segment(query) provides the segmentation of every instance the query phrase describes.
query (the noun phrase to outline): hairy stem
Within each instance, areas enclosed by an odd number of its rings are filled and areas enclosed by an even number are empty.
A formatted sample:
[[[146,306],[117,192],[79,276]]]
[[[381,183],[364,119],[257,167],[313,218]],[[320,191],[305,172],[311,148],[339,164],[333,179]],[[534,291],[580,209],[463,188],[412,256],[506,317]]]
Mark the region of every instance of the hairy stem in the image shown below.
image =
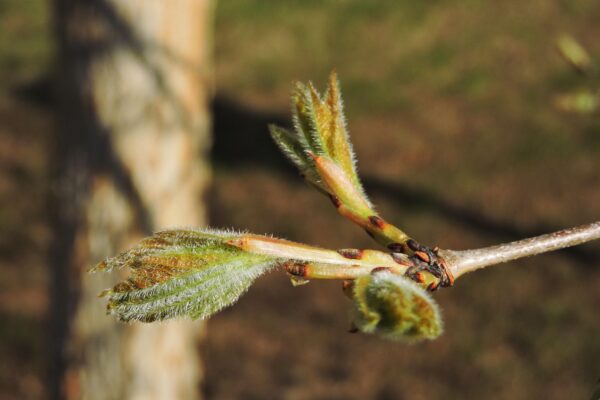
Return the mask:
[[[461,251],[443,250],[441,254],[447,262],[452,273],[456,278],[466,273],[485,267],[510,261],[521,258],[572,246],[580,244],[600,238],[600,221],[539,236],[513,242],[478,249]]]

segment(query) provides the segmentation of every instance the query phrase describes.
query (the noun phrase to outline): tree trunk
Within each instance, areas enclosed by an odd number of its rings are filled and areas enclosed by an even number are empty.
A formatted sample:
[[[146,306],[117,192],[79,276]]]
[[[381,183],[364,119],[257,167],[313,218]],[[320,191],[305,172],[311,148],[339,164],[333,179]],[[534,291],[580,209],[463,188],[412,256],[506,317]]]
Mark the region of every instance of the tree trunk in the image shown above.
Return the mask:
[[[51,334],[51,398],[120,399],[198,399],[201,367],[197,353],[197,341],[202,331],[201,323],[184,321],[155,324],[119,324],[105,314],[104,303],[96,294],[117,282],[119,272],[112,276],[85,274],[86,269],[104,258],[115,254],[153,231],[174,226],[201,226],[206,220],[202,197],[209,175],[205,157],[209,142],[210,122],[208,104],[211,91],[210,51],[213,3],[209,0],[55,0],[55,27],[58,40],[58,132],[54,154],[55,182],[51,205],[54,227]]]

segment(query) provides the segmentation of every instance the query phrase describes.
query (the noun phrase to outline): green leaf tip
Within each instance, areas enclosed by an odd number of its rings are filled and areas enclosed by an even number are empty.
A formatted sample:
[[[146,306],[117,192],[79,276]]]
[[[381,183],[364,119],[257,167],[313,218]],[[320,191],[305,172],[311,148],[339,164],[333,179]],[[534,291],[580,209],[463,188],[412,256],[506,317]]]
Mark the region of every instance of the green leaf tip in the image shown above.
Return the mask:
[[[356,317],[355,324],[362,331],[366,333],[376,333],[390,339],[412,342],[427,339],[434,339],[441,335],[443,328],[441,316],[437,305],[427,292],[411,280],[387,271],[380,271],[358,278],[355,282],[353,292],[353,299]]]
[[[149,322],[179,317],[186,317],[194,319],[205,318],[232,304],[246,291],[256,278],[277,265],[279,261],[277,257],[248,253],[226,242],[242,235],[231,231],[201,230],[170,230],[159,232],[143,240],[136,246],[115,257],[105,260],[91,270],[96,271],[127,267],[131,270],[130,277],[101,294],[108,297],[107,311],[121,321],[136,321]]]
[[[285,129],[272,124],[268,126],[272,138],[282,152],[298,169],[307,182],[314,186],[322,192],[327,192],[326,187],[322,184],[321,179],[315,169],[313,161],[310,158],[306,150],[306,146],[300,142],[299,138],[292,133]]]
[[[269,126],[271,136],[280,149],[296,166],[308,183],[330,198],[339,214],[362,227],[377,241],[386,247],[392,244],[404,244],[410,237],[400,229],[388,223],[376,225],[372,223],[374,218],[383,221],[378,215],[363,188],[357,172],[356,161],[349,136],[343,110],[343,103],[337,74],[333,71],[329,78],[328,87],[323,95],[318,92],[311,82],[305,83],[295,82],[292,94],[293,132],[273,125]]]
[[[332,187],[327,183],[325,178],[315,165],[314,157],[324,157],[331,160],[344,175],[344,180],[352,187],[345,190],[354,193],[358,193],[361,202],[371,206],[361,184],[357,173],[355,157],[349,137],[343,112],[343,105],[337,76],[334,71],[330,76],[327,90],[324,95],[320,95],[311,82],[306,84],[298,82],[295,83],[292,95],[292,106],[294,129],[293,133],[275,126],[270,126],[271,135],[284,154],[297,166],[308,182],[322,189],[327,193],[341,197],[345,197],[337,192],[337,188]]]

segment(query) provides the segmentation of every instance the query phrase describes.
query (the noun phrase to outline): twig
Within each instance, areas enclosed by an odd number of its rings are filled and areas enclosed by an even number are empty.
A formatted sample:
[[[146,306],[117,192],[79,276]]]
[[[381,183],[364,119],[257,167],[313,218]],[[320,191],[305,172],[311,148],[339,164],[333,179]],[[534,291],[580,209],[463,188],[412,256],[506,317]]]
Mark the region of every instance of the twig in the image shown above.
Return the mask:
[[[562,230],[556,232],[522,240],[478,249],[461,251],[443,250],[441,254],[446,261],[454,277],[458,277],[466,273],[489,266],[506,262],[525,257],[577,245],[600,238],[600,221]]]

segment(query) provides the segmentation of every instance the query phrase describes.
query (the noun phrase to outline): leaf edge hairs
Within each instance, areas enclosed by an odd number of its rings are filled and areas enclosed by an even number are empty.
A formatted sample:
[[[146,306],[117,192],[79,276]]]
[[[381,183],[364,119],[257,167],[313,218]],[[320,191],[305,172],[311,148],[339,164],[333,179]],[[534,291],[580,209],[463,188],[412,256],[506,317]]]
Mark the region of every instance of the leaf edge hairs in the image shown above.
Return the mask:
[[[358,278],[354,283],[353,296],[353,301],[355,308],[355,325],[362,331],[368,333],[378,333],[389,339],[413,342],[425,339],[433,340],[443,333],[443,325],[440,310],[436,303],[429,294],[414,282],[383,269]]]

